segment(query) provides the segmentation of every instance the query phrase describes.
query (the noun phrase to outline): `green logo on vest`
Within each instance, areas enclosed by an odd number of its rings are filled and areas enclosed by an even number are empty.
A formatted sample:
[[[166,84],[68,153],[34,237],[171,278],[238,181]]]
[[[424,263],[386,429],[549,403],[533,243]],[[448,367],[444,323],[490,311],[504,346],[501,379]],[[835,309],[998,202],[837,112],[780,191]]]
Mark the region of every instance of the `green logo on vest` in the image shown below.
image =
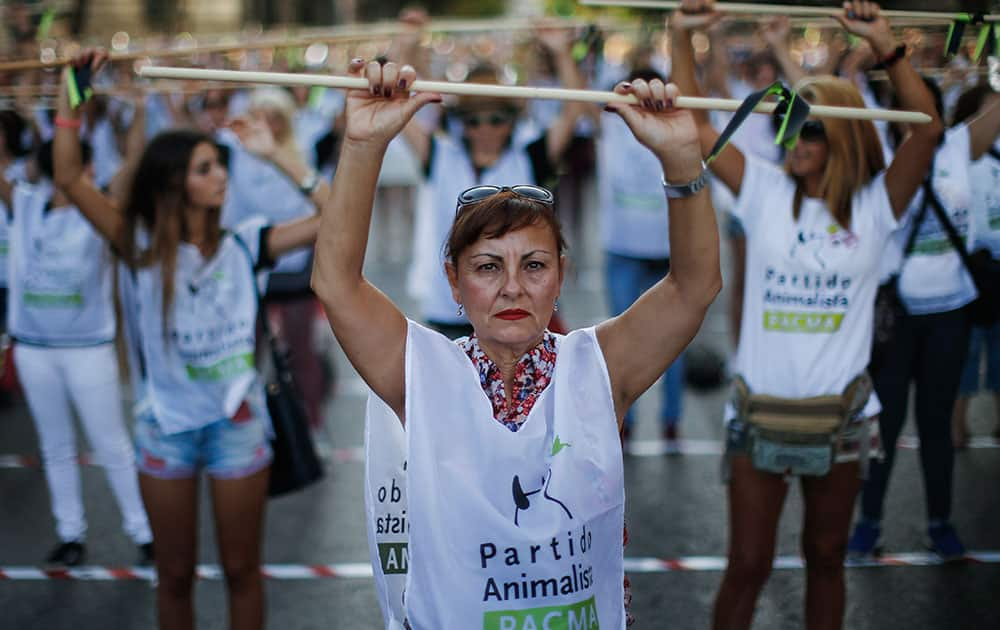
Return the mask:
[[[408,570],[408,543],[381,543],[377,544],[382,572],[387,575],[391,575],[406,574]]]
[[[230,357],[209,366],[201,366],[185,365],[188,378],[195,381],[217,381],[226,380],[242,374],[254,368],[255,362],[253,353],[245,353]]]
[[[483,630],[598,630],[600,629],[594,596],[584,601],[569,605],[534,608],[523,610],[499,611],[488,612],[484,614]]]
[[[777,311],[764,311],[764,329],[768,331],[798,333],[834,333],[839,331],[844,317],[844,313],[820,313]]]
[[[572,445],[571,444],[562,442],[561,441],[558,435],[556,435],[552,446],[551,455],[553,457],[566,448]]]
[[[83,299],[82,295],[78,293],[66,294],[59,294],[28,292],[23,293],[23,301],[26,306],[38,308],[77,308],[83,306]]]

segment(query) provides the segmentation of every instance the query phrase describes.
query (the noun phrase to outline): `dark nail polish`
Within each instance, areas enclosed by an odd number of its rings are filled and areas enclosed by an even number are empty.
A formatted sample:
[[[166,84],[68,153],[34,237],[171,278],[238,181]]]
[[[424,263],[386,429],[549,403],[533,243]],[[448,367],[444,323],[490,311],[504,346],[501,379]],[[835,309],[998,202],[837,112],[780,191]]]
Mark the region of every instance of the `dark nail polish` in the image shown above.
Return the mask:
[[[384,97],[389,99],[392,95],[392,91],[388,87],[384,87],[382,92]]]
[[[648,109],[653,109],[654,107],[653,101],[650,99],[645,99],[643,102],[644,106]]]
[[[632,84],[629,82],[623,82],[622,85],[622,87],[626,89],[630,89],[632,88]]]
[[[615,110],[609,105],[610,106],[606,106],[603,108],[605,112],[614,113],[615,113]]]
[[[671,97],[666,100],[666,107],[669,109],[674,107],[674,101]]]
[[[399,89],[405,89],[406,85],[406,83],[405,79],[400,79],[397,85]]]

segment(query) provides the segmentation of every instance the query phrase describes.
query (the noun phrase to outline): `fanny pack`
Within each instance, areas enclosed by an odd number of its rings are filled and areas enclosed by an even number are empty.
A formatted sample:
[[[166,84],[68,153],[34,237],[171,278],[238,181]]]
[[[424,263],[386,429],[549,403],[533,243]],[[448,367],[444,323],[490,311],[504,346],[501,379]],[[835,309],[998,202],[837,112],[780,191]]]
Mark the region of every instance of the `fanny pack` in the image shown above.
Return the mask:
[[[744,444],[730,444],[726,452],[739,451],[748,454],[755,468],[762,471],[788,475],[824,476],[829,473],[836,457],[839,445],[851,432],[868,430],[867,424],[855,422],[863,410],[872,391],[872,381],[865,371],[849,383],[842,394],[795,399],[783,398],[752,393],[743,378],[738,376],[734,380],[733,403],[737,411],[735,433],[744,439]],[[867,459],[868,438],[863,434],[860,440],[862,461]]]

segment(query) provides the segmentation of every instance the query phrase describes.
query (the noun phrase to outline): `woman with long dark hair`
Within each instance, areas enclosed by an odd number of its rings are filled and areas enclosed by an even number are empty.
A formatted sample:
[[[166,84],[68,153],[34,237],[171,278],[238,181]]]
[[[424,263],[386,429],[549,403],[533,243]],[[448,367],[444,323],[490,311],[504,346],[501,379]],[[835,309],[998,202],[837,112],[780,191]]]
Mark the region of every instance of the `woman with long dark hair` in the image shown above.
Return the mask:
[[[269,421],[262,383],[254,362],[255,335],[258,307],[257,279],[281,254],[314,241],[318,223],[316,216],[270,227],[259,220],[247,221],[229,233],[220,226],[220,211],[227,192],[227,173],[215,142],[197,131],[174,130],[161,133],[149,143],[137,164],[126,203],[121,209],[83,177],[77,133],[78,113],[70,107],[64,86],[59,97],[55,141],[55,182],[119,255],[125,332],[129,344],[135,398],[137,462],[141,492],[153,530],[158,580],[157,593],[159,622],[161,629],[188,629],[195,625],[192,594],[197,554],[197,517],[199,472],[209,473],[220,556],[228,589],[230,628],[263,628],[264,600],[260,569],[262,532],[270,462]],[[250,122],[241,130],[245,143],[284,167],[287,163],[264,127]],[[87,52],[73,61],[75,66],[89,65],[95,74],[107,58],[103,53]],[[305,174],[287,171],[293,181]]]

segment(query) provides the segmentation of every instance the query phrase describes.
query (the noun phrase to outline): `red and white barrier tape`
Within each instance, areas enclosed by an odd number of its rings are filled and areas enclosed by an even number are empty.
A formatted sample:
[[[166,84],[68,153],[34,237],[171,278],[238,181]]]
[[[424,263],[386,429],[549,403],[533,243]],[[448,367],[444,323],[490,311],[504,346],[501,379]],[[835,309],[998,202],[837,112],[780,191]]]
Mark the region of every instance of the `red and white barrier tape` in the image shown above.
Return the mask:
[[[111,567],[89,566],[61,569],[47,569],[25,566],[0,566],[0,581],[35,581],[58,580],[95,581],[153,581],[157,575],[153,567]],[[362,579],[372,578],[371,564],[366,563],[341,563],[324,565],[271,564],[262,566],[262,573],[268,580]],[[631,573],[714,572],[724,571],[727,559],[723,556],[691,556],[676,559],[642,558],[625,558],[625,571]],[[922,567],[942,565],[943,561],[935,554],[923,552],[888,555],[862,561],[849,561],[846,566],[853,568],[896,567]],[[967,554],[965,562],[983,564],[1000,564],[1000,551],[974,551]],[[774,568],[778,570],[800,570],[804,568],[804,561],[798,556],[780,556],[775,559]],[[219,565],[198,565],[197,574],[200,579],[222,580],[223,574]]]
[[[716,456],[722,454],[724,445],[721,441],[690,439],[678,441],[676,454],[691,456]],[[626,446],[625,453],[631,456],[640,457],[662,456],[668,452],[667,443],[661,440],[633,440]],[[336,463],[359,463],[363,461],[363,447],[326,448],[318,447],[321,457]],[[32,455],[0,455],[0,469],[29,469],[41,467],[40,458]],[[991,450],[1000,449],[1000,440],[990,437],[971,438],[968,446],[969,450]],[[905,436],[898,441],[898,449],[913,450],[919,448],[919,442],[916,438]],[[94,457],[83,453],[79,460],[82,465],[95,465]]]

